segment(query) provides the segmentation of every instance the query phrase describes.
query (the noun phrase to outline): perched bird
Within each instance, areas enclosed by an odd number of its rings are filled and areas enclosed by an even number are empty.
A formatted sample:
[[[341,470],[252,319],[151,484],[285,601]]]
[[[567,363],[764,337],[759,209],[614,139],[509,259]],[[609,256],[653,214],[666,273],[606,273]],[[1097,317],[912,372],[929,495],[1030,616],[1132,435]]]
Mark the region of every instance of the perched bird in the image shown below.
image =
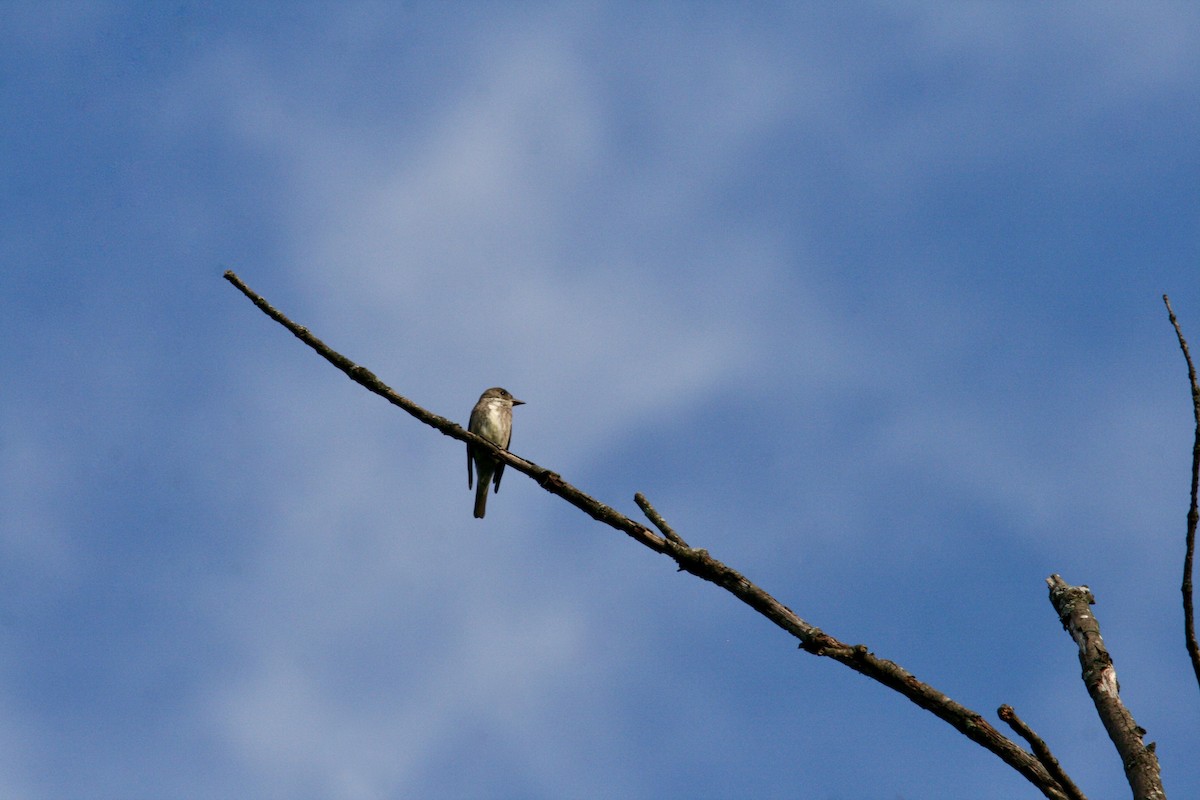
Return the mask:
[[[513,406],[525,403],[516,399],[504,388],[495,387],[488,389],[481,395],[470,416],[468,430],[504,449],[508,449],[511,439]],[[493,483],[497,493],[505,466],[481,447],[467,444],[468,464],[468,487],[472,488],[473,478],[472,465],[478,473],[474,511],[474,518],[484,518],[485,514],[489,482]]]

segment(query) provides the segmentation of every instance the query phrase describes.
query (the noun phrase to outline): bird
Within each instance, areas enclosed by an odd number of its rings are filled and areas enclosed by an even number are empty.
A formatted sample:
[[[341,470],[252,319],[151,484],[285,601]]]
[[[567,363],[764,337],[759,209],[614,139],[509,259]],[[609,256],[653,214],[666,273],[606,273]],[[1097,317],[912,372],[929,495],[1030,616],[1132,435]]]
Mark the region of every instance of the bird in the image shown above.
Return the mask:
[[[502,448],[507,449],[511,440],[513,406],[525,403],[514,398],[510,392],[500,387],[492,387],[483,392],[470,415],[468,430]],[[498,492],[505,464],[498,461],[484,448],[467,443],[468,489],[473,487],[473,467],[478,473],[474,511],[474,518],[482,519],[485,515],[489,481],[494,484],[494,491]]]

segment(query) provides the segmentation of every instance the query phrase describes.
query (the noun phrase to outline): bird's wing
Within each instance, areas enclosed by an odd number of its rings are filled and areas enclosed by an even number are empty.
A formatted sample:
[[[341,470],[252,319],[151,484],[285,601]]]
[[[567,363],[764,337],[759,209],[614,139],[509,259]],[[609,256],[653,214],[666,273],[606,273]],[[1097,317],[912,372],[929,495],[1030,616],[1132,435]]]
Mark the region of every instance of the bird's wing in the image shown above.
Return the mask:
[[[498,492],[501,478],[505,465],[502,461],[497,461],[496,467],[493,480],[494,492]],[[507,439],[503,445],[503,449],[508,450],[511,439],[511,425],[510,423]]]

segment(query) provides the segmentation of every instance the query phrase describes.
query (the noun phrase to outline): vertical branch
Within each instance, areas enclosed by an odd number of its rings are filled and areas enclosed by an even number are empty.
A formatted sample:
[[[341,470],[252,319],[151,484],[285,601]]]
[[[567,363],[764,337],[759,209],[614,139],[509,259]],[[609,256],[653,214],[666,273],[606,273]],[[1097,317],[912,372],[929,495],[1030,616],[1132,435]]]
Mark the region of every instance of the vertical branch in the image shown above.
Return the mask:
[[[1190,503],[1187,519],[1186,543],[1182,587],[1186,646],[1197,682],[1200,684],[1200,646],[1197,642],[1194,611],[1193,568],[1197,524],[1200,517],[1198,510],[1198,488],[1200,484],[1200,386],[1188,346],[1172,308],[1168,296],[1164,294],[1163,299],[1187,365],[1196,424],[1193,449]]]
[[[1146,731],[1138,725],[1119,697],[1119,685],[1114,664],[1103,642],[1098,622],[1089,608],[1096,600],[1087,586],[1069,586],[1058,574],[1052,574],[1046,581],[1050,588],[1050,599],[1064,627],[1078,645],[1083,680],[1103,723],[1121,758],[1135,800],[1165,800],[1166,796],[1162,784],[1159,764],[1153,743],[1147,745],[1141,740]]]

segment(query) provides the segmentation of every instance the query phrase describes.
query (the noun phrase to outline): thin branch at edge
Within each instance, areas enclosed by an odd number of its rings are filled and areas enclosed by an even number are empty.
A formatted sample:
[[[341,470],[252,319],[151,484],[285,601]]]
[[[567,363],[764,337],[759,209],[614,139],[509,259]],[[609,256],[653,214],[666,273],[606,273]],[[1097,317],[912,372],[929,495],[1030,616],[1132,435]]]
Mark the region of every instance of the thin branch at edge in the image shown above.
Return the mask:
[[[1198,490],[1200,486],[1200,387],[1189,349],[1176,316],[1170,303],[1168,295],[1164,294],[1163,300],[1187,365],[1196,425],[1193,448],[1190,502],[1188,513],[1183,576],[1181,590],[1183,601],[1186,646],[1198,685],[1200,685],[1200,644],[1197,640],[1194,610],[1193,570],[1197,524],[1200,519],[1198,508]]]

